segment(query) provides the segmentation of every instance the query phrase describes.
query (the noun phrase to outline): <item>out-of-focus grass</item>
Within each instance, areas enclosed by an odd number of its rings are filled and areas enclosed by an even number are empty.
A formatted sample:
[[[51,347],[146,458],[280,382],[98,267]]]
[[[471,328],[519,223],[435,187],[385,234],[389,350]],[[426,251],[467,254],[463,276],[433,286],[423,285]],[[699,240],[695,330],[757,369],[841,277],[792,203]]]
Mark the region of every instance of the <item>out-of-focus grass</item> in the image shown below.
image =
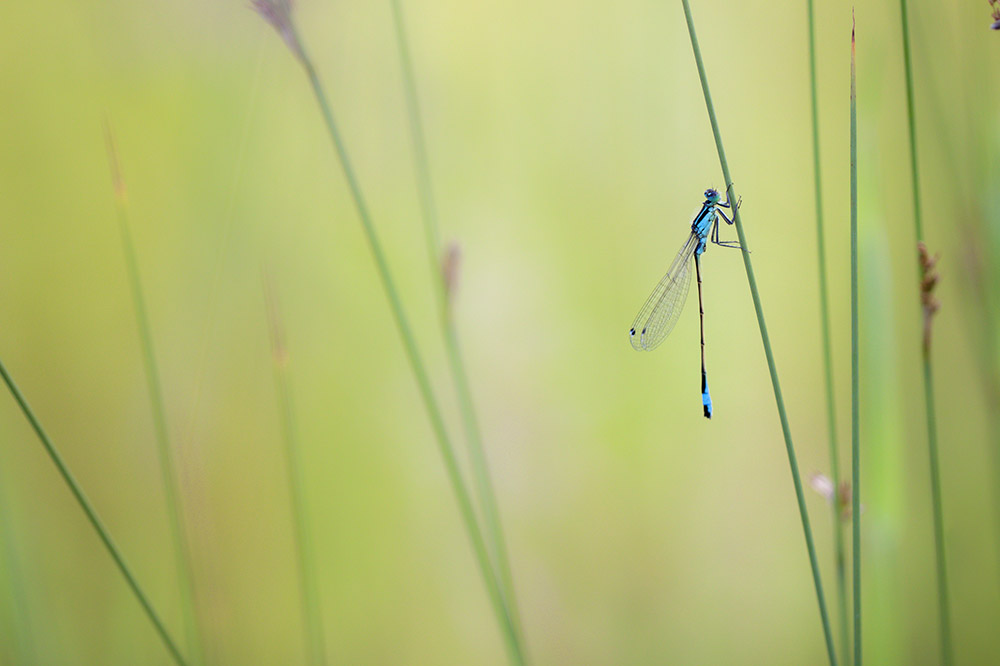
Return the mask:
[[[290,355],[275,287],[265,270],[262,276],[270,340],[277,408],[281,418],[282,434],[296,562],[301,608],[301,619],[307,662],[313,666],[324,666],[327,662],[321,601],[319,594],[311,523],[305,498],[298,426],[288,368]]]
[[[6,651],[14,663],[30,665],[36,663],[34,640],[32,634],[31,613],[21,561],[22,557],[19,546],[18,539],[20,532],[14,522],[8,499],[3,488],[0,488],[0,565],[2,573],[0,585],[8,602],[0,611],[5,626],[9,627]],[[0,466],[0,486],[6,487],[6,479],[3,475],[4,470]]]
[[[921,260],[918,264],[918,293],[927,292],[923,302],[923,326],[921,351],[922,383],[924,394],[924,412],[926,423],[926,437],[929,455],[930,483],[934,536],[940,648],[942,664],[950,666],[953,660],[951,617],[947,571],[937,421],[930,322],[938,305],[931,307],[926,300],[934,284],[928,284],[926,266]],[[919,176],[919,162],[915,108],[914,76],[912,63],[907,0],[900,0],[903,63],[906,88],[906,126],[908,131],[912,203],[916,244],[926,253],[926,239],[923,225],[921,183]]]
[[[427,147],[416,83],[416,76],[408,43],[406,23],[399,0],[393,0],[392,9],[400,57],[414,157],[415,177],[417,181],[429,266],[436,278],[434,291],[440,316],[442,334],[462,421],[466,448],[472,469],[472,481],[478,500],[479,511],[491,558],[504,595],[508,613],[515,631],[525,641],[506,542],[478,419],[473,401],[470,383],[461,350],[451,304],[460,283],[460,246],[453,242],[446,247],[441,243]]]
[[[60,452],[42,426],[40,421],[6,367],[0,362],[0,375],[6,388],[36,435],[39,442],[76,502],[113,563],[146,617],[162,642],[164,649],[178,666],[186,666],[186,662],[178,645],[171,635],[162,618],[153,605],[126,561],[121,550],[115,543],[110,533],[69,468]]]
[[[813,0],[807,0],[807,16],[810,100],[815,208],[817,236],[817,264],[818,272],[821,356],[823,360],[823,375],[826,401],[830,475],[835,497],[841,485],[839,445],[836,423],[837,418],[830,333],[830,317],[828,277],[824,223],[822,171],[821,163],[819,107],[817,93],[816,35],[815,8]],[[835,590],[838,614],[839,648],[842,661],[849,662],[850,640],[850,627],[848,617],[848,600],[846,588],[846,557],[844,543],[844,529],[839,502],[835,500],[830,502],[832,511],[833,551],[836,578],[830,588]]]
[[[186,536],[173,445],[170,440],[159,372],[140,273],[139,263],[134,247],[128,211],[127,189],[122,172],[110,121],[105,119],[105,134],[120,235],[142,356],[162,481],[162,490],[165,496],[169,529],[174,552],[174,566],[177,579],[187,656],[195,666],[202,664],[204,660],[196,615],[190,548]]]
[[[866,597],[871,599],[866,616],[866,653],[868,662],[874,664],[900,664],[909,661],[903,630],[907,623],[910,610],[899,606],[899,598],[905,598],[907,575],[916,575],[910,567],[901,566],[905,553],[900,552],[901,535],[906,519],[905,443],[901,433],[897,358],[883,352],[897,336],[899,327],[894,318],[892,304],[896,287],[887,260],[887,234],[881,218],[867,218],[859,230],[859,243],[864,250],[859,259],[859,270],[866,286],[860,313],[864,326],[860,353],[865,372],[865,381],[861,395],[862,427],[869,445],[865,459],[865,495],[862,507],[862,524],[867,531],[865,571]],[[867,203],[880,203],[882,198],[869,191],[868,201],[862,200],[862,208],[878,210]],[[870,156],[870,151],[861,150],[861,161]]]
[[[863,653],[862,614],[861,544],[861,525],[862,521],[860,507],[861,486],[860,477],[860,357],[858,246],[858,187],[857,130],[856,51],[856,24],[852,10],[851,48],[850,53],[850,155],[849,159],[850,189],[849,201],[851,249],[850,263],[851,285],[851,369],[852,465],[851,489],[852,546],[853,658],[850,663],[856,666],[861,666]]]
[[[503,663],[503,653],[434,451],[419,424],[423,418],[360,234],[299,72],[258,18],[237,3],[102,3],[0,3],[0,318],[0,353],[21,371],[19,378],[173,628],[181,626],[140,360],[107,186],[100,122],[105,109],[115,117],[120,149],[128,152],[131,203],[171,424],[186,430],[210,283],[260,51],[264,54],[223,274],[199,417],[181,460],[191,514],[196,577],[208,587],[205,636],[218,663],[282,663],[302,660],[292,537],[259,289],[260,248],[267,247],[296,347],[296,404],[330,654],[346,663]],[[407,14],[445,235],[463,244],[463,281],[455,306],[505,521],[523,615],[537,663],[815,663],[824,659],[784,456],[739,257],[706,253],[706,334],[717,414],[704,424],[697,396],[697,316],[686,312],[667,347],[641,357],[627,345],[626,328],[641,297],[680,243],[700,192],[720,182],[679,6],[670,3],[462,2],[441,0]],[[942,255],[941,310],[935,332],[942,470],[958,655],[963,663],[989,662],[1000,652],[996,526],[987,512],[994,480],[987,426],[994,406],[978,388],[981,353],[966,315],[984,311],[963,269],[969,244],[956,219],[954,193],[964,187],[979,211],[980,248],[998,254],[996,87],[987,69],[999,36],[988,29],[987,6],[916,5],[912,37],[930,56],[915,59],[918,114],[939,90],[943,122],[920,125],[926,235]],[[817,322],[804,6],[706,0],[695,5],[710,27],[706,67],[725,73],[730,89],[715,100],[753,239],[754,258],[804,473],[828,467]],[[4,469],[32,615],[49,619],[39,663],[166,664],[166,656],[9,401],[0,401]],[[300,3],[393,263],[423,347],[436,337],[389,3]],[[915,322],[918,304],[901,290],[913,277],[913,245],[896,240],[910,227],[897,5],[858,7],[869,39],[859,44],[859,114],[861,219],[884,230],[885,318]],[[865,584],[891,563],[906,582],[879,600],[865,587],[866,655],[876,663],[881,607],[894,611],[897,663],[917,663],[936,650],[932,542],[925,449],[901,445],[893,459],[905,512],[883,508],[874,461],[863,458]],[[843,35],[851,3],[817,3],[817,65],[827,222],[834,374],[837,386],[848,387],[847,134]],[[895,369],[877,385],[896,396],[900,442],[921,441],[917,334],[900,325],[862,351],[862,434],[875,452],[873,355]],[[427,356],[435,388],[448,382],[445,355]],[[879,553],[886,529],[900,555],[890,563]],[[952,136],[959,172],[947,168],[943,142]],[[831,535],[817,528],[817,550],[829,553]],[[808,505],[817,522],[828,510],[818,496]],[[985,310],[1000,315],[995,289]],[[988,286],[1000,275],[987,258]]]

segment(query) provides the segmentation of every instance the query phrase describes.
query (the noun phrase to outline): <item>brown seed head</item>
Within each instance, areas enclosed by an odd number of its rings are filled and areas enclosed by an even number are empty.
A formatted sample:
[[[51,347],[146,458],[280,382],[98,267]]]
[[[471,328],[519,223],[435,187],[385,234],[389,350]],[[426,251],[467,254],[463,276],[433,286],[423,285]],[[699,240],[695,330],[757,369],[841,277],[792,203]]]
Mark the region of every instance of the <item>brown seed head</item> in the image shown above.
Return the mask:
[[[940,256],[935,254],[932,258],[925,245],[921,240],[918,244],[918,255],[921,278],[920,287],[924,326],[923,335],[924,354],[928,354],[930,350],[932,321],[933,317],[940,308],[940,304],[933,292],[939,280],[939,276],[935,268]]]

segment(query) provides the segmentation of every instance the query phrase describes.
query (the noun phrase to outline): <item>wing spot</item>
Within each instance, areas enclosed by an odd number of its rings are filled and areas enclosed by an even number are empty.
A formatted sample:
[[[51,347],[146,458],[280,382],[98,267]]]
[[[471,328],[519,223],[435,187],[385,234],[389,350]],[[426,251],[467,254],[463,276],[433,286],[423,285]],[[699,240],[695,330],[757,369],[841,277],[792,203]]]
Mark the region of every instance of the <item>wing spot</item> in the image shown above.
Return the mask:
[[[630,331],[630,336],[633,337],[634,337],[635,333],[635,329],[633,328],[631,328]]]

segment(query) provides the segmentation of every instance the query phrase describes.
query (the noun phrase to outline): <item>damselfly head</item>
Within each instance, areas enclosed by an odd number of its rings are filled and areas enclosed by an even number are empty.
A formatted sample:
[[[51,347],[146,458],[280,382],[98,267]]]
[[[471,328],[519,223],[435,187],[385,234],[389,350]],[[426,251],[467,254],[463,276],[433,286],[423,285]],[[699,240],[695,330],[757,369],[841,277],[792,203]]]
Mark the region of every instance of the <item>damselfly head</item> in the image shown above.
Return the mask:
[[[711,203],[715,203],[719,201],[720,196],[717,190],[713,188],[710,188],[705,191],[704,195],[707,202]]]

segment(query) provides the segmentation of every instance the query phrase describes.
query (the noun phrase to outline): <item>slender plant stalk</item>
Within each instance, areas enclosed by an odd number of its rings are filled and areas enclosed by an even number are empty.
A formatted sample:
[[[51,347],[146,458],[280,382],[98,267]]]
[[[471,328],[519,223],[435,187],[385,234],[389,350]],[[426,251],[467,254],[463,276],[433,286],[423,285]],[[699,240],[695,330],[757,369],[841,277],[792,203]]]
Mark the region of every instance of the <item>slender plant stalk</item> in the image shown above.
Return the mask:
[[[814,582],[830,666],[836,666],[837,658],[821,581],[820,572],[795,453],[774,358],[769,339],[762,307],[750,257],[750,252],[743,228],[739,206],[734,204],[733,210],[735,225],[740,243],[746,271],[766,357],[789,462]],[[718,124],[688,0],[682,0],[685,16],[699,76],[727,190],[728,197],[731,202],[735,195]]]
[[[524,664],[522,648],[498,579],[490,562],[488,550],[479,525],[471,498],[464,482],[453,446],[447,433],[441,411],[432,390],[425,366],[415,341],[396,286],[348,156],[323,87],[291,17],[291,7],[288,0],[256,0],[255,6],[265,19],[277,30],[305,70],[325,124],[337,154],[356,208],[418,387],[436,437],[446,470],[492,605],[497,617],[511,663]]]
[[[3,363],[0,360],[0,375],[41,442],[44,448],[110,555],[176,664],[186,666],[187,662],[182,655],[177,645],[140,586],[117,546],[93,507],[40,423]]]
[[[304,638],[310,665],[321,666],[327,663],[318,583],[312,545],[313,541],[306,511],[305,491],[302,465],[299,456],[298,430],[288,373],[288,353],[276,297],[265,275],[264,285],[267,304],[275,385],[281,421],[292,517],[304,627]]]
[[[953,660],[944,535],[942,500],[938,454],[936,419],[936,406],[934,394],[930,346],[924,344],[921,362],[922,368],[933,512],[942,664],[949,666]],[[917,242],[925,241],[922,223],[915,115],[914,88],[907,7],[907,0],[900,0],[903,53],[906,87],[907,113],[915,232]],[[922,273],[918,262],[918,276]]]
[[[840,487],[839,461],[831,345],[827,274],[822,197],[822,191],[815,44],[814,0],[807,0],[809,39],[810,88],[813,149],[815,203],[816,211],[821,333],[826,395],[828,438],[831,478],[836,494]],[[846,563],[843,533],[843,524],[839,502],[835,500],[831,503],[833,520],[834,548],[840,628],[841,655],[846,664],[850,664],[849,651],[849,637],[846,582]]]
[[[854,627],[854,666],[862,666],[861,586],[860,479],[860,440],[859,357],[858,283],[857,176],[857,138],[855,32],[852,24],[851,48],[850,123],[850,179],[851,267],[852,391],[852,513],[853,542],[852,546]]]
[[[169,437],[162,390],[138,263],[131,235],[127,195],[114,140],[110,125],[106,121],[105,128],[108,153],[111,170],[122,245],[141,346],[161,473],[174,552],[174,556],[188,651],[193,664],[203,663],[194,598],[193,568],[190,548],[186,538],[176,465]]]
[[[431,388],[428,376],[402,305],[394,280],[391,275],[387,261],[371,220],[324,91],[311,61],[304,55],[302,61],[328,130],[336,149],[360,217],[388,299],[434,431],[438,440],[440,450],[486,584],[505,638],[512,661],[519,664],[524,662],[518,638],[498,580],[493,571],[484,539],[477,520],[472,501],[461,475],[454,449],[447,433],[441,412]]]
[[[448,288],[443,271],[439,270],[441,251],[437,210],[434,200],[425,138],[422,126],[414,73],[400,0],[391,0],[395,23],[397,41],[401,59],[409,120],[413,140],[415,169],[424,224],[426,247],[430,266],[434,275],[435,291],[446,350],[462,416],[469,456],[472,463],[475,486],[486,523],[486,532],[494,563],[499,572],[511,618],[523,642],[523,633],[499,510],[472,398],[468,378],[460,348],[457,331],[448,299]]]

